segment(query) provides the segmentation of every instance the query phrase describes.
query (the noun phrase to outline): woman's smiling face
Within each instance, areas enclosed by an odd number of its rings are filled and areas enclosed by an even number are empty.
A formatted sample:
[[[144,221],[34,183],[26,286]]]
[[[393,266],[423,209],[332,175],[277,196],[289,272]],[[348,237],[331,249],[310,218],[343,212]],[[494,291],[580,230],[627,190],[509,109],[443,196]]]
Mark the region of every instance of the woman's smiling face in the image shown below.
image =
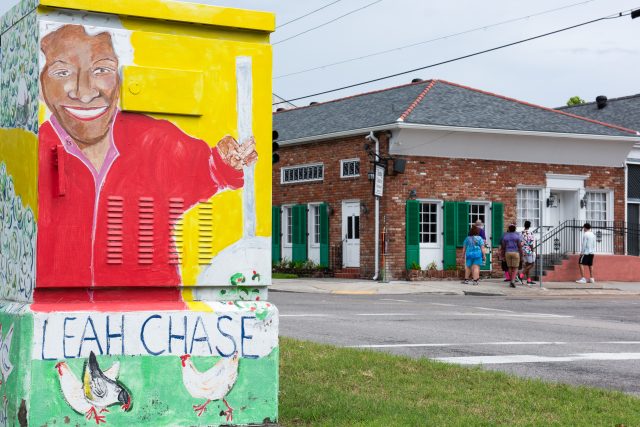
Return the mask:
[[[81,25],[66,25],[41,39],[41,48],[46,58],[46,63],[41,74],[41,86],[44,99],[48,107],[65,130],[76,142],[86,145],[95,144],[107,136],[113,118],[117,110],[119,91],[118,59],[114,51],[111,36],[107,33],[101,33],[94,36],[89,36]]]

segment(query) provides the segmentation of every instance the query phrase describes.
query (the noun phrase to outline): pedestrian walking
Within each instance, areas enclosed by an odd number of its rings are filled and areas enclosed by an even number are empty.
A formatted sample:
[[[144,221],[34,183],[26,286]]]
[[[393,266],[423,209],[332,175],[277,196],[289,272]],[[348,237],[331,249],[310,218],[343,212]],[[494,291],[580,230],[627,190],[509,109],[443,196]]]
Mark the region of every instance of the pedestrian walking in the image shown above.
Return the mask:
[[[524,229],[521,235],[521,242],[523,257],[523,269],[520,275],[520,279],[528,285],[535,284],[530,277],[530,272],[534,265],[536,259],[535,246],[535,236],[530,230],[531,222],[527,220],[524,223]]]
[[[478,285],[479,283],[480,266],[484,265],[486,257],[484,246],[484,240],[479,235],[479,228],[475,225],[473,225],[468,235],[463,243],[463,259],[465,259],[465,266],[471,270],[472,282],[473,285]],[[469,281],[464,280],[468,285]]]
[[[517,273],[522,255],[522,247],[520,234],[516,232],[516,228],[515,224],[510,224],[507,233],[504,234],[501,240],[501,248],[502,258],[504,258],[507,264],[509,270],[510,282],[510,287],[515,288],[515,282],[517,275]]]
[[[591,226],[589,223],[585,223],[583,227],[583,231],[580,256],[578,261],[581,278],[575,282],[583,284],[588,283],[595,283],[593,271],[594,251],[595,253],[596,238],[594,234],[591,230]],[[588,281],[585,277],[584,266],[588,266],[590,279]]]

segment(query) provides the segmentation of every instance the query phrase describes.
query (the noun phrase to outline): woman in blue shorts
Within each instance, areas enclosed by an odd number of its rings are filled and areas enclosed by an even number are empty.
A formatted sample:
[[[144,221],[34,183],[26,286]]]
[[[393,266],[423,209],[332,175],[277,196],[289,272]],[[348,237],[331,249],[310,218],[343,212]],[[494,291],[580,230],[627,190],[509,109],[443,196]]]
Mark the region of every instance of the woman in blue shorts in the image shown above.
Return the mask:
[[[476,225],[473,225],[469,234],[464,241],[463,246],[463,257],[465,260],[466,266],[471,269],[471,274],[473,279],[472,284],[474,285],[478,285],[480,270],[480,266],[485,264],[485,255],[483,251],[484,241],[479,235],[480,234],[479,229]],[[466,279],[465,283],[469,283]]]

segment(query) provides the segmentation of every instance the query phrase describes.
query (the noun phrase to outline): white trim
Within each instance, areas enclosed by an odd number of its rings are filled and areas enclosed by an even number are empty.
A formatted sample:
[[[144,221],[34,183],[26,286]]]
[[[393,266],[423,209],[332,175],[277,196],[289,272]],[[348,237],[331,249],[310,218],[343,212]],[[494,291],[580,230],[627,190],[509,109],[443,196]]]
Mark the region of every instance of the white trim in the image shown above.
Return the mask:
[[[301,164],[297,165],[287,166],[282,166],[280,169],[280,184],[283,185],[295,184],[313,182],[320,182],[324,181],[324,163],[320,162],[315,163]],[[284,179],[284,171],[298,169],[296,168],[314,167],[317,166],[322,166],[322,178],[306,179],[301,179],[293,181],[285,182]]]
[[[574,180],[581,180],[583,181],[589,178],[590,176],[589,174],[585,175],[565,174],[551,173],[547,173],[545,174],[547,179],[553,179]]]
[[[315,221],[314,214],[314,208],[318,207],[319,210],[322,202],[308,202],[307,205],[307,223],[308,241],[309,247],[316,248],[320,248],[320,242],[321,236],[319,235],[319,239],[318,244],[314,243],[315,231],[315,222],[311,221],[312,217]],[[317,220],[320,221],[320,219]]]
[[[614,141],[638,141],[640,137],[640,132],[635,136],[617,136],[546,132],[494,129],[434,125],[414,124],[399,122],[376,126],[311,136],[282,141],[280,143],[280,147],[285,146],[316,142],[326,140],[352,136],[363,135],[373,132],[384,130],[419,129],[432,130],[438,130],[454,132],[489,133],[498,134],[519,135],[538,136],[550,138],[571,138],[601,140]]]
[[[552,138],[571,138],[620,141],[638,141],[640,136],[638,131],[636,136],[618,136],[600,135],[588,134],[568,133],[550,132],[530,131],[480,128],[462,127],[435,125],[412,124],[402,123],[397,128],[417,129],[440,130],[442,131],[457,132],[487,133],[496,134],[537,136]]]
[[[344,171],[343,166],[345,162],[358,162],[358,169],[360,166],[360,162],[361,164],[360,158],[352,158],[348,159],[341,159],[340,162],[340,178],[343,179],[357,178],[361,176],[359,172],[357,175],[344,175],[343,172]]]

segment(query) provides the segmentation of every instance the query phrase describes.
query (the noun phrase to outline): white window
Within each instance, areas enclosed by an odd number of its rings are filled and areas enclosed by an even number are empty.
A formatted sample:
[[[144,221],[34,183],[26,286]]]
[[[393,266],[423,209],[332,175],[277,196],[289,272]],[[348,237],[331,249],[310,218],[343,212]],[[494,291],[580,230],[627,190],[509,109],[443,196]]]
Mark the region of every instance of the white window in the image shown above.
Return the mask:
[[[600,222],[608,221],[607,212],[607,192],[585,192],[586,206],[586,220],[594,225],[605,225]]]
[[[341,160],[341,178],[359,177],[360,173],[360,159],[349,159],[347,160]]]
[[[438,224],[437,220],[438,216],[438,211],[437,211],[439,204],[434,202],[420,202],[420,243],[438,243]]]
[[[537,228],[540,224],[540,189],[535,189],[522,188],[517,190],[517,227],[524,227],[524,221],[531,221],[531,225],[533,229]]]
[[[481,220],[483,224],[487,224],[487,219],[486,217],[488,204],[484,203],[477,203],[469,202],[469,228],[475,224],[477,220]]]
[[[309,242],[312,247],[318,247],[320,243],[320,204],[308,204],[308,228]]]
[[[323,181],[324,171],[324,164],[310,164],[308,165],[304,165],[281,168],[281,184],[306,182],[319,181]]]
[[[283,240],[284,238],[283,244],[286,246],[292,246],[292,217],[293,216],[292,211],[292,206],[283,206],[282,228],[283,234]]]

